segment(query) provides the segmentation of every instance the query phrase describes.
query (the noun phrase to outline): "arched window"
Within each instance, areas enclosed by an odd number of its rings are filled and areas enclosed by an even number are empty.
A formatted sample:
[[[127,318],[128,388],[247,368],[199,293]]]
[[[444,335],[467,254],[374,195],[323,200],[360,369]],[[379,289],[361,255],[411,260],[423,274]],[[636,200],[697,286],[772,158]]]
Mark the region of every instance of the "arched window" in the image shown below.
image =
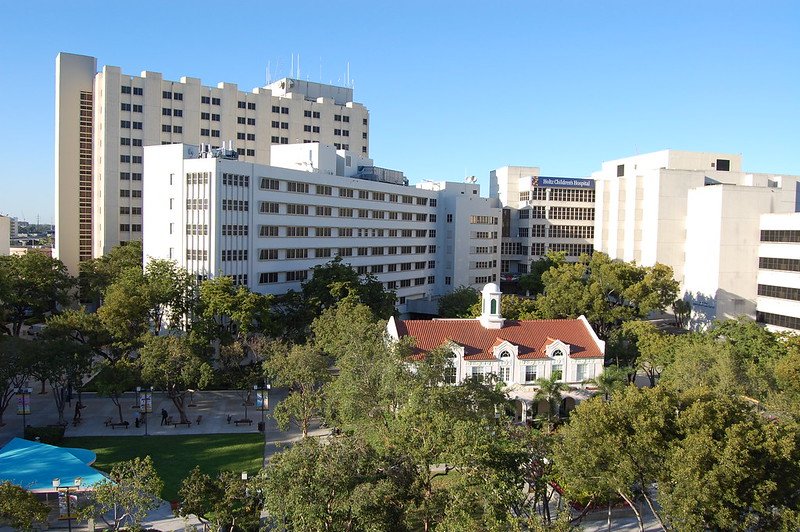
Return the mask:
[[[500,357],[502,359],[510,358],[510,356],[511,356],[509,352],[504,350],[504,351],[501,352]]]
[[[497,301],[494,299],[491,300],[490,309],[490,314],[496,314],[497,312]]]
[[[559,349],[552,351],[552,357],[561,357],[563,356],[563,352]]]

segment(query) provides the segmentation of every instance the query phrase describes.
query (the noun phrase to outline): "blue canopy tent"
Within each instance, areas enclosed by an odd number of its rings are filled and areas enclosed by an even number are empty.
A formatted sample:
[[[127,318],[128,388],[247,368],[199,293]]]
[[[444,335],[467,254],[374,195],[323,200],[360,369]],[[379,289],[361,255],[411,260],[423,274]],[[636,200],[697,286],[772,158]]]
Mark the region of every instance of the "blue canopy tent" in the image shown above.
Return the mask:
[[[0,482],[7,481],[20,486],[29,491],[41,493],[57,491],[53,486],[53,478],[59,478],[62,486],[73,486],[76,478],[81,477],[80,490],[91,490],[94,486],[108,478],[90,465],[96,461],[96,453],[85,449],[64,448],[18,438],[14,439],[0,449]]]

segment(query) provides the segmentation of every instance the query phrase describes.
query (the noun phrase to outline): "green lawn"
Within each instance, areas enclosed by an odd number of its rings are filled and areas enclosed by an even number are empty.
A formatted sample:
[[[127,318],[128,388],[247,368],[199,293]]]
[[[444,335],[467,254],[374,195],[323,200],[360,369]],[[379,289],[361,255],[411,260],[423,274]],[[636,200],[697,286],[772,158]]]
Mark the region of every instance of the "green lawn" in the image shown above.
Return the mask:
[[[166,500],[174,500],[178,498],[177,492],[182,481],[197,464],[204,473],[212,474],[224,470],[239,472],[247,471],[252,475],[261,468],[264,442],[262,434],[208,434],[207,435],[179,436],[103,437],[74,437],[64,439],[64,446],[90,449],[97,454],[96,468],[108,472],[114,464],[136,457],[150,456],[165,486],[161,496]]]

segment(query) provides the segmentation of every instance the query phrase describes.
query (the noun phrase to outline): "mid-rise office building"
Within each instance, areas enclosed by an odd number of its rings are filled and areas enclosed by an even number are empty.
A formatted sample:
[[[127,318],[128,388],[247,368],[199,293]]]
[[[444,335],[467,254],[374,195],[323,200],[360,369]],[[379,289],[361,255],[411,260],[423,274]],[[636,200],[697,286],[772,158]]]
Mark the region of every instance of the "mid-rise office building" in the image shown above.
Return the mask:
[[[566,260],[575,261],[583,254],[591,254],[593,250],[595,196],[594,181],[590,179],[541,176],[538,167],[505,166],[490,172],[490,196],[498,198],[503,206],[502,241],[501,248],[501,274],[527,274],[530,263],[543,257],[549,251],[566,253]]]
[[[120,243],[141,239],[143,222],[142,195],[144,146],[180,143],[221,147],[223,142],[234,141],[240,161],[270,165],[270,145],[321,142],[365,156],[369,153],[369,112],[363,105],[353,102],[353,89],[287,78],[244,92],[231,82],[206,87],[198,78],[183,77],[176,81],[167,80],[158,72],[145,71],[138,76],[123,73],[119,67],[105,66],[98,72],[95,57],[61,53],[56,58],[55,178],[56,182],[56,254],[75,275],[79,262],[105,253]]]
[[[650,267],[657,262],[672,266],[684,297],[692,304],[692,327],[704,327],[714,320],[746,315],[755,318],[756,304],[759,233],[759,217],[766,213],[788,213],[797,211],[797,176],[744,172],[740,155],[666,150],[607,162],[593,176],[596,180],[596,198],[595,249],[616,258]]]
[[[225,275],[257,292],[275,294],[299,289],[314,266],[325,264],[338,255],[360,273],[374,274],[384,287],[397,293],[400,312],[425,312],[424,304],[460,285],[480,287],[497,279],[499,264],[499,202],[481,197],[477,184],[439,183],[410,188],[402,173],[374,166],[365,156],[321,143],[273,146],[270,166],[241,160],[235,150],[181,144],[146,147],[144,165],[144,254],[146,258],[170,258],[198,277]]]

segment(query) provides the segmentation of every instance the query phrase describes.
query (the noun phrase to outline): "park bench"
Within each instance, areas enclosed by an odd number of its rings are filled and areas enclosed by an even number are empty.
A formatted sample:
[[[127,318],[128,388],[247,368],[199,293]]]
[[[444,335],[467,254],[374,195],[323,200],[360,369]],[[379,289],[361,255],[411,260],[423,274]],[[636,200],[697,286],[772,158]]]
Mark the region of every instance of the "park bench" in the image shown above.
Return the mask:
[[[234,423],[237,427],[238,426],[241,424],[246,424],[250,426],[252,425],[252,420],[250,419],[238,419],[240,420],[235,420]]]
[[[124,421],[122,422],[112,422],[109,424],[113,430],[117,427],[123,427],[127,429],[129,425],[129,421]]]
[[[191,425],[191,421],[187,421],[183,422],[179,420],[175,421],[172,416],[169,416],[166,420],[164,424],[167,425],[171,425],[175,428],[179,425],[186,425],[188,429]]]

